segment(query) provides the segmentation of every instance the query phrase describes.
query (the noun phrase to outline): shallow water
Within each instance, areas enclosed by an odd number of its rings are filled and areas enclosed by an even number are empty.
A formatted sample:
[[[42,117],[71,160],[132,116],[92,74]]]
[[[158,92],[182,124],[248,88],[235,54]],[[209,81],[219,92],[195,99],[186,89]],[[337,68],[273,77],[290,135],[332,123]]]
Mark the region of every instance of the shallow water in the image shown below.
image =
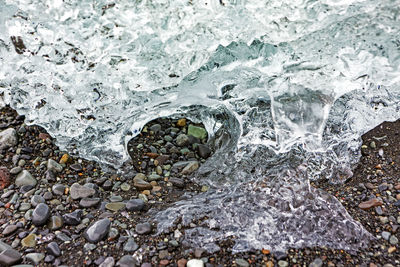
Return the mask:
[[[319,245],[348,249],[355,249],[366,244],[371,237],[360,224],[354,221],[336,199],[310,187],[309,179],[327,179],[337,184],[351,177],[352,169],[359,159],[360,135],[381,122],[400,118],[399,102],[400,96],[400,1],[277,1],[244,1],[239,0],[205,1],[64,1],[0,1],[0,90],[5,102],[27,117],[27,123],[42,125],[55,138],[63,149],[117,168],[127,161],[126,144],[148,121],[161,116],[172,116],[183,113],[194,121],[202,121],[211,135],[210,144],[218,149],[215,155],[203,165],[196,179],[211,186],[209,192],[184,199],[166,211],[154,215],[159,222],[159,231],[166,230],[177,218],[182,217],[184,225],[208,215],[203,224],[186,232],[186,241],[217,249],[213,241],[230,236],[236,236],[235,251],[264,248],[279,249]]]

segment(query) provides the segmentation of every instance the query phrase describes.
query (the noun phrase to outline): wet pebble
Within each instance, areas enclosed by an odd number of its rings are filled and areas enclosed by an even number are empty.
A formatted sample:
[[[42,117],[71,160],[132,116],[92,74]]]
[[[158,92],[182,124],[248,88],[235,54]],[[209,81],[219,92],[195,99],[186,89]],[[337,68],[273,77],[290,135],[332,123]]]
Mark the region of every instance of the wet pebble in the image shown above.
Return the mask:
[[[43,203],[39,203],[35,209],[32,214],[32,223],[36,226],[41,226],[45,224],[49,218],[51,213],[50,209],[47,204]]]
[[[47,252],[51,254],[56,257],[59,257],[61,255],[61,251],[57,243],[53,241],[54,242],[50,242],[47,246]]]
[[[150,233],[151,231],[151,227],[150,223],[146,222],[145,223],[141,223],[136,225],[135,229],[137,233],[141,235]]]
[[[126,204],[126,209],[129,211],[139,211],[143,210],[144,206],[144,201],[140,199],[130,199]]]
[[[67,225],[78,225],[81,221],[82,214],[82,210],[75,210],[75,211],[63,215],[63,222]]]
[[[108,218],[106,218],[98,221],[97,221],[86,230],[84,235],[85,237],[89,242],[96,243],[106,237],[109,231],[111,222]]]

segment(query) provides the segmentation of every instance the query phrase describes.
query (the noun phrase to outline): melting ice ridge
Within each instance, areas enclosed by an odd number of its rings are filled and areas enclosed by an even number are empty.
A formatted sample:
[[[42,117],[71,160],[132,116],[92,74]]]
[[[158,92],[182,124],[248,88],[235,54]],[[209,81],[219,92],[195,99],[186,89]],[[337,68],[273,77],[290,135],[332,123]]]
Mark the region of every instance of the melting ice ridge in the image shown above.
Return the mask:
[[[185,242],[200,244],[212,250],[218,249],[214,241],[234,236],[236,243],[234,251],[265,248],[276,250],[290,247],[321,246],[354,250],[366,244],[371,236],[359,223],[353,220],[335,198],[309,186],[310,179],[327,179],[338,184],[350,177],[352,169],[359,159],[360,135],[385,120],[399,119],[400,79],[400,0],[297,1],[182,1],[13,1],[0,0],[0,90],[5,102],[27,117],[27,123],[44,126],[64,150],[120,168],[129,159],[125,149],[127,143],[148,121],[161,116],[172,116],[183,113],[193,120],[204,122],[210,134],[210,143],[218,152],[203,165],[195,179],[210,186],[210,191],[199,195],[188,195],[170,208],[154,215],[159,223],[159,231],[166,231],[179,217],[187,227],[195,219],[203,223],[185,231]]]

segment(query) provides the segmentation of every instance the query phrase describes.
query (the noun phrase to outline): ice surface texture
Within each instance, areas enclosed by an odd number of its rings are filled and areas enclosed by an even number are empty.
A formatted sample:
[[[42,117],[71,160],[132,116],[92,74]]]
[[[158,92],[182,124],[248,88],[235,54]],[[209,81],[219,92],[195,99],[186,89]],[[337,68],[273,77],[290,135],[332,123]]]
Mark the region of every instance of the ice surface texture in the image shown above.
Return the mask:
[[[237,236],[237,250],[273,246],[283,248],[290,246],[323,245],[346,248],[356,248],[369,238],[364,229],[352,220],[336,200],[308,186],[308,180],[323,177],[339,183],[351,176],[351,168],[358,160],[361,134],[385,120],[394,120],[400,117],[399,105],[400,87],[400,0],[296,1],[291,0],[255,1],[228,0],[216,1],[60,1],[0,1],[0,92],[6,102],[26,116],[27,122],[44,126],[63,148],[87,158],[118,167],[129,158],[124,147],[146,122],[158,117],[182,113],[195,120],[204,122],[216,147],[225,152],[214,154],[215,159],[203,165],[203,172],[196,178],[211,186],[210,193],[183,200],[169,210],[186,216],[190,220],[210,210],[224,209],[226,213],[211,212],[220,231],[214,237]],[[161,220],[166,214],[159,214],[160,230],[165,230],[176,217]],[[187,232],[187,242],[199,240],[206,245],[207,237],[197,237]],[[198,208],[198,204],[210,199],[205,210]],[[306,221],[311,228],[293,227]],[[221,166],[212,166],[216,161],[227,170],[219,173]],[[217,192],[231,193],[231,200]],[[221,220],[222,213],[231,219]],[[241,219],[249,211],[248,220]]]

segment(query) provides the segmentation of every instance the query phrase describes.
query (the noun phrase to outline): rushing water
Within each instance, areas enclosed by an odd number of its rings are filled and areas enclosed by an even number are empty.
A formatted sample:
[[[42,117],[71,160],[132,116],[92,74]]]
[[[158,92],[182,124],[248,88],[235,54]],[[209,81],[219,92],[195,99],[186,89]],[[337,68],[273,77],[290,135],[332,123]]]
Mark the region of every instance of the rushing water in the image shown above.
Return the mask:
[[[360,224],[353,220],[335,198],[309,186],[309,179],[327,179],[337,184],[351,177],[352,169],[359,159],[360,135],[381,122],[400,118],[400,0],[322,0],[270,0],[225,0],[215,1],[170,0],[94,1],[80,0],[14,1],[0,0],[0,88],[4,101],[26,116],[27,122],[45,127],[63,149],[117,168],[127,161],[126,144],[146,122],[161,116],[172,116],[183,113],[192,120],[204,122],[211,136],[209,142],[216,150],[215,155],[203,165],[195,179],[210,186],[210,191],[199,195],[188,195],[169,209],[153,214],[159,223],[159,231],[166,231],[179,217],[188,228],[185,234],[186,242],[217,250],[215,241],[234,236],[236,241],[235,251],[264,248],[277,250],[289,247],[318,246],[352,249],[365,245],[372,237]],[[200,224],[190,227],[190,222],[200,219]]]

